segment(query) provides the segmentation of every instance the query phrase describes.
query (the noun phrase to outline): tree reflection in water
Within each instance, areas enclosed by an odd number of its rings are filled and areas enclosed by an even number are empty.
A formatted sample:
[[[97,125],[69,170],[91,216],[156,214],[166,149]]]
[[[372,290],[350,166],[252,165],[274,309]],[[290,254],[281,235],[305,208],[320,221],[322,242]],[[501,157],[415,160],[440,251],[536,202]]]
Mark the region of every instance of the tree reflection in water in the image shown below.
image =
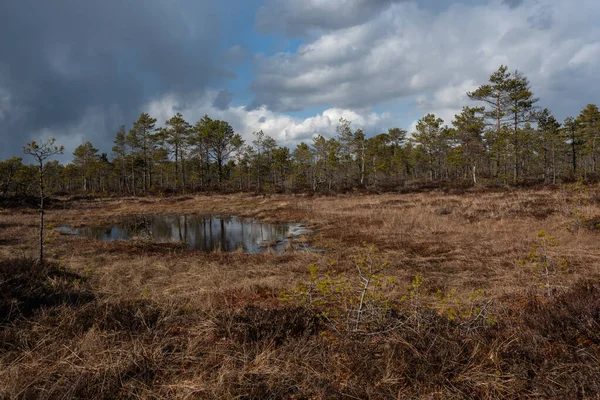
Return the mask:
[[[240,248],[247,253],[263,253],[267,248],[276,253],[281,253],[285,248],[289,237],[308,232],[301,224],[277,224],[265,223],[250,219],[236,217],[208,216],[175,216],[156,215],[152,216],[134,217],[125,218],[119,223],[110,227],[92,227],[70,230],[74,234],[89,236],[99,240],[107,241],[114,240],[125,240],[137,237],[148,237],[157,242],[177,241],[186,243],[189,249],[193,250],[210,251],[218,250],[228,252],[234,251]],[[70,229],[66,227],[62,227],[64,231]]]

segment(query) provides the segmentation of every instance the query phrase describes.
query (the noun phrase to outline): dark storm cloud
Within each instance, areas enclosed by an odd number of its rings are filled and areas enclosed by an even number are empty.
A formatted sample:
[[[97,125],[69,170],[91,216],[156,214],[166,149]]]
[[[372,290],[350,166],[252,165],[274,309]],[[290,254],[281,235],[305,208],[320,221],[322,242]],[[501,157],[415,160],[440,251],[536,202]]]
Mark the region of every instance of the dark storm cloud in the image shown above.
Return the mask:
[[[248,49],[241,45],[235,45],[229,49],[224,53],[222,58],[224,63],[234,66],[238,66],[245,62],[249,61],[252,56]]]
[[[522,3],[523,5],[524,0],[503,0],[503,4],[505,4],[512,8],[514,8],[520,6]]]
[[[106,149],[118,125],[131,123],[141,110],[141,106],[156,96],[166,93],[184,93],[201,91],[206,85],[228,77],[228,72],[213,65],[210,61],[217,52],[219,28],[212,1],[116,0],[59,0],[47,1],[25,0],[5,0],[0,3],[0,124],[0,159],[19,153],[23,144],[43,131],[59,135],[80,133],[102,149]],[[77,128],[84,125],[89,132],[75,132]],[[96,123],[85,123],[85,118]]]
[[[292,36],[303,35],[315,30],[320,31],[338,29],[357,24],[367,20],[387,7],[403,0],[309,0],[305,1],[285,0],[267,0],[259,10],[256,17],[256,26],[259,31],[269,33],[284,33]]]
[[[213,103],[213,106],[217,109],[223,111],[228,109],[233,98],[233,94],[229,91],[225,90],[221,90],[216,97]]]
[[[349,27],[365,23],[380,13],[385,12],[391,5],[401,3],[411,3],[435,13],[443,11],[454,5],[478,5],[488,0],[305,0],[301,1],[293,0],[266,0],[256,14],[256,29],[264,33],[281,33],[292,37],[307,36],[317,36],[325,32]],[[502,0],[512,5],[524,0]]]

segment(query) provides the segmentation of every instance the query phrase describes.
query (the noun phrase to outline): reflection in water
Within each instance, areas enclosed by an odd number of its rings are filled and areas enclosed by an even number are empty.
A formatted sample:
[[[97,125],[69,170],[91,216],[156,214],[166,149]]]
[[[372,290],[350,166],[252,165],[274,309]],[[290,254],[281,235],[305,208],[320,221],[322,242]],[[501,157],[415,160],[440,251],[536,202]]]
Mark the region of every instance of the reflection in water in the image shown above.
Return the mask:
[[[86,236],[105,241],[129,239],[135,237],[145,237],[157,242],[180,241],[188,244],[189,249],[207,251],[219,250],[227,252],[235,251],[240,248],[249,253],[262,253],[268,248],[277,253],[283,252],[290,238],[309,232],[300,224],[275,224],[263,223],[250,219],[235,217],[203,216],[172,216],[156,215],[158,216],[134,217],[123,219],[120,223],[110,227],[89,227],[77,229],[66,227],[58,228],[64,233],[69,233]]]

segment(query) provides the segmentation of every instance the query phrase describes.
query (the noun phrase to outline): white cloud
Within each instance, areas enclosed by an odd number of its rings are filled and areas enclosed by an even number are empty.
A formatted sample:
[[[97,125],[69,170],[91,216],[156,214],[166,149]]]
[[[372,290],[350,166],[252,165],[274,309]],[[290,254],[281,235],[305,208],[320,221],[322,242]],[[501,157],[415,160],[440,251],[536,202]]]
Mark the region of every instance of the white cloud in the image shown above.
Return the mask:
[[[181,99],[172,94],[151,102],[144,108],[162,124],[177,112],[181,113],[187,121],[193,124],[206,114],[215,119],[227,120],[239,134],[240,133],[249,144],[253,139],[252,133],[261,130],[276,139],[279,145],[293,147],[303,141],[310,142],[315,135],[320,134],[327,137],[333,136],[340,117],[352,122],[354,128],[364,128],[367,134],[378,134],[388,128],[391,122],[389,113],[379,114],[372,112],[351,110],[336,108],[330,108],[314,116],[303,118],[294,117],[269,110],[265,107],[249,110],[242,106],[230,107],[225,110],[215,108],[213,104],[218,92],[210,91],[203,95],[188,99]]]
[[[160,97],[142,106],[139,112],[146,112],[157,119],[157,127],[163,126],[166,121],[178,112],[192,125],[206,114],[212,118],[228,121],[237,133],[241,134],[249,145],[254,139],[253,132],[261,130],[275,139],[280,146],[287,146],[292,149],[302,141],[311,143],[313,137],[319,134],[328,137],[334,136],[336,127],[340,118],[344,118],[352,122],[353,127],[364,129],[367,135],[373,135],[386,131],[392,124],[391,116],[387,113],[379,114],[369,111],[363,111],[334,108],[327,109],[316,115],[303,118],[298,118],[269,110],[265,107],[249,110],[242,106],[233,106],[226,109],[215,107],[215,101],[221,92],[214,90],[208,90],[203,93],[185,96],[171,94]],[[33,133],[31,137],[41,141],[54,137],[57,145],[65,146],[64,154],[54,158],[63,163],[71,162],[74,149],[89,140],[101,153],[105,152],[112,158],[111,149],[113,145],[114,135],[118,128],[114,121],[123,121],[123,114],[114,107],[107,110],[103,109],[89,108],[82,118],[65,127],[57,128],[44,128]],[[2,97],[0,92],[0,110],[2,103]]]
[[[477,85],[471,78],[459,84],[444,86],[434,92],[432,96],[421,95],[417,99],[417,106],[424,111],[431,109],[448,108],[461,108],[464,106],[469,104],[469,99],[465,94],[476,89]]]
[[[569,65],[577,66],[582,64],[597,65],[600,61],[600,41],[592,44],[588,44],[584,46],[573,56],[569,62]]]
[[[410,98],[428,93],[415,105],[421,110],[425,104],[431,107],[426,111],[453,117],[453,113],[464,105],[467,91],[487,81],[490,74],[502,64],[521,71],[530,78],[534,90],[544,105],[553,108],[557,114],[576,113],[586,104],[593,101],[600,86],[600,78],[596,68],[600,55],[600,7],[596,0],[581,0],[574,4],[569,0],[529,0],[508,3],[500,0],[492,0],[484,4],[467,5],[458,3],[437,11],[418,6],[415,2],[390,2],[384,12],[375,12],[363,3],[366,18],[329,29],[319,37],[306,42],[294,53],[283,53],[259,60],[258,75],[252,86],[256,96],[255,104],[266,104],[270,109],[284,111],[314,107],[367,108],[390,100]]]

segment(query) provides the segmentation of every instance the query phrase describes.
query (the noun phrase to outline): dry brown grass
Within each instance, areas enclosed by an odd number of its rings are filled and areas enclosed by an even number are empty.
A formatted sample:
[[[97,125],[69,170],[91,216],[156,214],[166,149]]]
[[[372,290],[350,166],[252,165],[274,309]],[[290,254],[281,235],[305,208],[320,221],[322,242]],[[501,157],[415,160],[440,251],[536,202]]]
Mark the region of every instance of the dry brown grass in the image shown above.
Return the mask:
[[[294,252],[279,255],[183,251],[179,246],[129,242],[99,242],[75,236],[57,236],[48,246],[48,255],[78,274],[97,299],[89,303],[40,308],[34,315],[0,326],[3,344],[0,354],[0,397],[13,398],[257,398],[450,398],[560,397],[593,398],[600,390],[588,379],[600,379],[597,368],[600,353],[597,335],[570,333],[568,337],[551,336],[560,328],[551,317],[553,309],[563,310],[563,319],[577,312],[570,304],[598,304],[597,291],[588,295],[583,288],[553,303],[529,295],[537,280],[518,261],[527,257],[540,229],[556,237],[558,245],[550,250],[550,256],[568,261],[560,286],[600,277],[600,230],[591,225],[573,227],[574,209],[592,218],[600,215],[596,187],[581,195],[568,190],[525,190],[447,194],[437,192],[392,195],[342,195],[329,197],[221,195],[166,198],[78,200],[64,203],[47,214],[49,224],[102,225],[132,214],[218,214],[247,216],[269,221],[305,222],[316,231],[308,237],[314,247],[326,249],[326,254]],[[399,283],[385,297],[398,302],[415,275],[424,276],[427,330],[417,333],[408,329],[371,336],[335,336],[318,316],[319,310],[282,303],[278,294],[308,280],[308,265],[315,264],[323,271],[335,260],[337,270],[352,273],[352,256],[362,251],[364,242],[378,246],[381,258],[391,262],[386,272]],[[37,213],[25,207],[0,210],[0,260],[33,256]],[[474,330],[444,318],[445,307],[434,297],[456,290],[455,301],[467,302],[474,290],[484,291],[483,303],[492,300],[499,325]],[[583,320],[596,325],[600,316],[593,308],[577,321],[566,323],[571,328]],[[544,364],[543,357],[557,361]]]

